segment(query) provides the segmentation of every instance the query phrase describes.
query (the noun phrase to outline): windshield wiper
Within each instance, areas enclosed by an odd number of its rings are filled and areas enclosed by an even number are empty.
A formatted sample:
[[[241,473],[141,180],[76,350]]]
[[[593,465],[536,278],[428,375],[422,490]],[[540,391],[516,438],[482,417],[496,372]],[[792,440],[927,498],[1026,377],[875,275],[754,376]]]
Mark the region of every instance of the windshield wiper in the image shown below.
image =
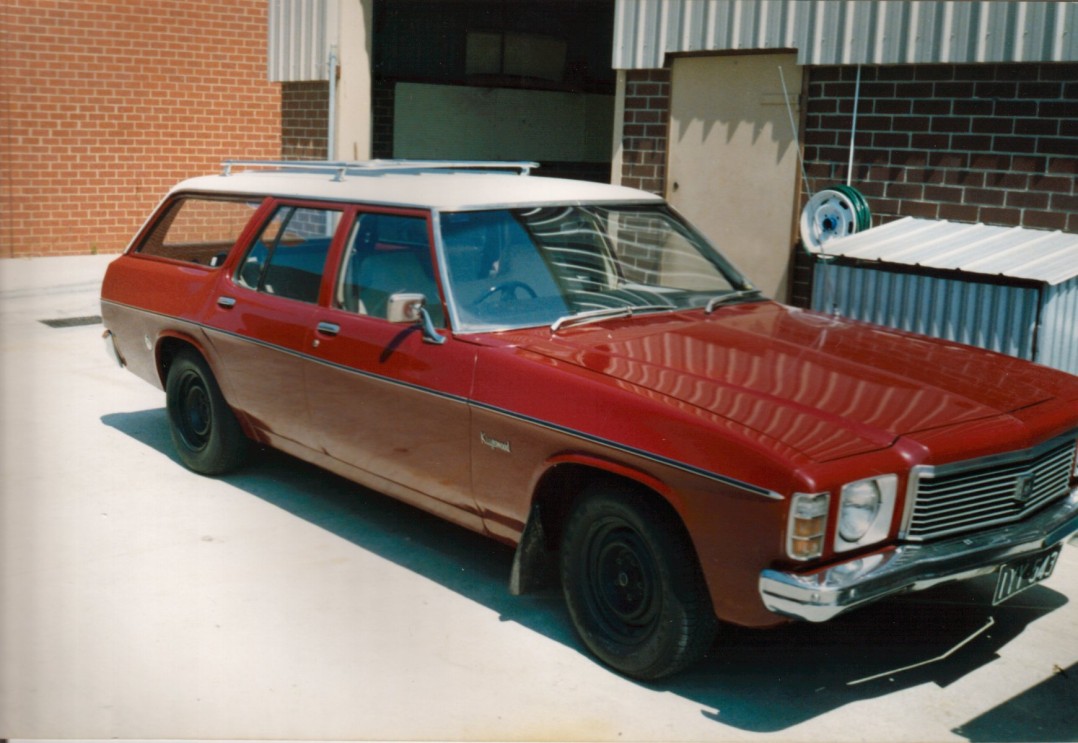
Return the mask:
[[[622,317],[630,317],[636,313],[673,310],[677,307],[669,304],[650,304],[648,305],[628,305],[620,307],[604,308],[584,311],[561,317],[551,325],[551,332],[556,332],[561,328],[571,324],[578,324]]]
[[[709,300],[705,308],[705,313],[709,314],[718,307],[725,304],[736,302],[753,297],[762,296],[762,292],[758,289],[754,288],[747,288],[714,297]]]

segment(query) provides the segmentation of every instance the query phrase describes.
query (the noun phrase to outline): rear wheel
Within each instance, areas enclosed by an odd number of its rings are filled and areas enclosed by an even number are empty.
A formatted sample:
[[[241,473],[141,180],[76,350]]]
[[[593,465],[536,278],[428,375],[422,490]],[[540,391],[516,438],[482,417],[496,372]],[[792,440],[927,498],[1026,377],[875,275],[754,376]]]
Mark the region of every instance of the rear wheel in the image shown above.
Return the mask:
[[[647,680],[662,678],[685,668],[703,656],[714,638],[717,623],[694,553],[676,517],[644,495],[632,490],[608,486],[594,488],[584,495],[569,519],[562,546],[561,567],[563,588],[573,623],[584,644],[603,662],[625,675]]]
[[[207,475],[223,474],[238,467],[246,458],[249,442],[232,411],[225,401],[215,380],[204,359],[193,351],[181,351],[171,362],[166,381],[166,398],[172,441],[183,464],[193,471]]]

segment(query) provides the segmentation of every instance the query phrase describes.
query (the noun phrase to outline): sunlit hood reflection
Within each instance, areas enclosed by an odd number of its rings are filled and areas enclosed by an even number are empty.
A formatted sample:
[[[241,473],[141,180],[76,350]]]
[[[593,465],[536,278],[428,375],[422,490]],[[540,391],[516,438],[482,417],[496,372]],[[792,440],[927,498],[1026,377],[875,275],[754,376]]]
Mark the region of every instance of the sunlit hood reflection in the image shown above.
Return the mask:
[[[577,365],[618,380],[624,386],[688,404],[736,422],[821,462],[890,446],[897,437],[964,422],[1006,414],[1052,398],[1053,375],[1041,375],[1038,368],[1000,355],[768,303],[756,303],[724,308],[707,317],[699,313],[677,313],[576,328],[553,335],[540,331],[519,333],[513,341],[533,352]]]

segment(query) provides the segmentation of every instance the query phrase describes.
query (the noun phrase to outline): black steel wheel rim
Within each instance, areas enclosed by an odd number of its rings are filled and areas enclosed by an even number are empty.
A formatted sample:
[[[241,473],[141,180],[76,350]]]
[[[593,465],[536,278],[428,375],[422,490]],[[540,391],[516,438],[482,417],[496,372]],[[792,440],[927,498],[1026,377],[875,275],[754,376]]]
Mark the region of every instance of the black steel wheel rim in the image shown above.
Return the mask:
[[[199,375],[193,372],[186,372],[180,381],[178,399],[177,423],[181,435],[186,445],[194,450],[200,450],[205,447],[209,440],[212,428],[212,409],[209,394],[204,381]]]
[[[661,584],[655,562],[650,550],[636,531],[619,519],[611,519],[596,525],[588,542],[585,563],[587,574],[585,594],[590,613],[598,623],[604,634],[622,644],[637,644],[648,637],[658,623],[661,606]]]

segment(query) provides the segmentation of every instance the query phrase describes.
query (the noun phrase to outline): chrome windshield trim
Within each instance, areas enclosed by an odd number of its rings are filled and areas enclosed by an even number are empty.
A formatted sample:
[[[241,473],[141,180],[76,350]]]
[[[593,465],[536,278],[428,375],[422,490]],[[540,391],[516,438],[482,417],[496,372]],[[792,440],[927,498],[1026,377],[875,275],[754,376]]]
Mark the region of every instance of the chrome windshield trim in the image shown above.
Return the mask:
[[[766,299],[761,291],[755,288],[746,288],[713,297],[708,301],[705,307],[705,314],[710,314],[719,307],[727,304],[738,303],[742,301],[753,301]]]
[[[608,319],[631,317],[638,313],[644,313],[679,310],[675,305],[661,304],[652,304],[650,305],[627,305],[619,307],[611,307],[584,311],[564,316],[555,321],[550,327],[551,333],[557,333],[560,329],[569,325],[577,325],[598,322]]]
[[[731,286],[740,299],[747,301],[770,301],[760,290],[749,289],[750,283],[726,258],[720,250],[662,198],[653,199],[590,199],[586,201],[572,201],[556,200],[548,202],[489,204],[451,208],[428,204],[439,283],[446,308],[449,327],[455,335],[465,336],[549,327],[555,332],[577,315],[571,314],[545,321],[502,322],[497,321],[486,324],[463,321],[457,289],[450,278],[443,225],[444,219],[449,215],[482,212],[513,211],[529,209],[564,208],[621,210],[637,208],[661,211],[680,227],[690,237],[701,246],[711,251],[717,269]],[[703,308],[705,303],[701,297],[700,301],[683,305],[638,305],[632,308],[634,313],[642,311],[689,311]],[[597,320],[587,320],[593,322],[606,318],[597,316]],[[608,312],[607,307],[595,312]]]

